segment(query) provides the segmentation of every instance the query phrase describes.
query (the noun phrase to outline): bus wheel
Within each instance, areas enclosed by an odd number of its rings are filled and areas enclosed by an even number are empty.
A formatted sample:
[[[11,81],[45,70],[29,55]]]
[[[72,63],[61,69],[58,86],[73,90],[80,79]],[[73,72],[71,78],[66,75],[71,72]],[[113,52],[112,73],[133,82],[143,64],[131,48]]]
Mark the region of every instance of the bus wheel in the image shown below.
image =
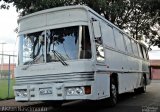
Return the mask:
[[[136,94],[145,93],[146,91],[146,79],[144,75],[142,78],[142,87],[138,88],[134,90]]]
[[[140,93],[145,93],[146,91],[146,79],[144,75],[142,78],[142,82],[143,86],[139,88]]]
[[[117,100],[118,94],[116,85],[114,80],[112,78],[110,85],[110,98],[107,100],[109,100],[108,104],[109,102],[109,106],[115,106],[117,104]]]

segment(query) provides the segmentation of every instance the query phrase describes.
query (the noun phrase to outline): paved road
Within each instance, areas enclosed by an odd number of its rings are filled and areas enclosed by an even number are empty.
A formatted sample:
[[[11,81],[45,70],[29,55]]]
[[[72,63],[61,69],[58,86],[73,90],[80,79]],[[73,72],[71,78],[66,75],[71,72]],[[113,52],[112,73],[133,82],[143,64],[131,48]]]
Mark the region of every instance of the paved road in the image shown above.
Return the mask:
[[[132,93],[127,93],[120,95],[120,99],[118,103],[115,107],[103,107],[96,105],[98,104],[94,102],[84,101],[75,102],[64,104],[63,104],[62,108],[58,110],[56,110],[50,107],[49,109],[48,107],[49,112],[55,112],[53,111],[64,112],[160,112],[160,83],[158,82],[154,82],[150,84],[152,85],[147,86],[147,92],[142,94],[135,95],[135,94],[131,92]]]
[[[85,101],[79,101],[62,104],[64,105],[59,109],[55,109],[51,107],[45,107],[47,106],[43,103],[35,102],[26,102],[22,103],[18,102],[15,102],[14,99],[10,100],[0,101],[0,111],[2,110],[3,106],[12,106],[19,107],[17,106],[26,107],[36,107],[40,108],[43,107],[47,108],[48,112],[160,112],[160,81],[154,82],[150,84],[152,85],[147,86],[147,92],[142,94],[135,95],[133,92],[120,95],[120,99],[118,103],[115,107],[102,107],[99,105],[97,105],[97,102]]]

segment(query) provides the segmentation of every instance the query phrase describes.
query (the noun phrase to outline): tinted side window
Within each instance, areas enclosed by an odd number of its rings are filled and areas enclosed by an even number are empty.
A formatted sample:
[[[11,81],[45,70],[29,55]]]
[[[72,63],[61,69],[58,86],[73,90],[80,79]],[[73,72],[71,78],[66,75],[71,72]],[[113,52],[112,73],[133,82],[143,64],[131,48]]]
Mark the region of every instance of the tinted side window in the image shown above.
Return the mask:
[[[131,40],[132,44],[133,52],[135,56],[139,56],[138,51],[137,43],[133,40]]]
[[[145,49],[146,51],[146,56],[148,60],[149,58],[148,51],[149,50]]]
[[[131,53],[129,54],[133,53],[132,50],[131,42],[130,38],[125,35],[124,34],[124,38],[125,40],[128,53]]]
[[[144,58],[145,59],[147,59],[146,52],[145,48],[143,47],[142,47]]]
[[[115,42],[114,38],[113,31],[112,27],[111,27],[104,23],[102,26],[102,33],[104,42],[107,46],[112,47],[114,48],[115,46]]]
[[[125,52],[125,46],[123,36],[118,30],[114,29],[114,34],[117,48],[120,50]]]
[[[144,46],[140,45],[140,49],[142,56],[142,58],[146,58],[143,56],[145,55],[143,51],[143,47]]]
[[[142,45],[138,44],[138,49],[140,58],[144,58],[143,57],[141,46]]]

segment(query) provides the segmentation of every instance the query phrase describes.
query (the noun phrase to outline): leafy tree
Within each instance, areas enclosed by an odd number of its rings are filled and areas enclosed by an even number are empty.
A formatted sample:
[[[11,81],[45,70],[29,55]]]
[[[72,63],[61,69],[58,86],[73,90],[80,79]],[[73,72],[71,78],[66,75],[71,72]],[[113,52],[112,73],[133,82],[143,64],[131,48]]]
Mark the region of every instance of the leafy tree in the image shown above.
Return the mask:
[[[148,44],[159,46],[160,48],[160,6],[160,0],[0,0],[3,4],[2,3],[1,8],[9,8],[8,3],[13,3],[13,4],[21,14],[22,16],[38,11],[50,8],[61,6],[77,5],[79,4],[83,5],[83,4],[88,6],[95,10],[97,12],[102,15],[108,20],[122,29],[126,31],[129,31],[130,35],[137,40],[141,40],[143,38],[150,40]]]

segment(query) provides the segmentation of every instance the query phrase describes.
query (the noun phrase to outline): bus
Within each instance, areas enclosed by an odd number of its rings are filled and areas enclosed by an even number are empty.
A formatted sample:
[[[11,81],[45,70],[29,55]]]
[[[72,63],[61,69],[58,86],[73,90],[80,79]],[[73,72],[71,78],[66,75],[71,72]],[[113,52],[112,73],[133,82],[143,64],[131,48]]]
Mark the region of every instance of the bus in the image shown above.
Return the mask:
[[[17,101],[38,101],[51,102],[55,105],[62,105],[65,101],[82,100],[93,100],[102,101],[103,99],[104,105],[107,101],[112,106],[116,105],[118,95],[129,91],[144,92],[146,91],[146,87],[151,81],[151,76],[150,74],[147,47],[143,44],[130,37],[130,36],[100,15],[90,8],[82,5],[75,6],[68,6],[49,9],[33,13],[20,18],[18,21],[18,37],[19,41],[18,58],[18,65],[15,71],[15,77],[16,83],[14,87],[15,99]]]

